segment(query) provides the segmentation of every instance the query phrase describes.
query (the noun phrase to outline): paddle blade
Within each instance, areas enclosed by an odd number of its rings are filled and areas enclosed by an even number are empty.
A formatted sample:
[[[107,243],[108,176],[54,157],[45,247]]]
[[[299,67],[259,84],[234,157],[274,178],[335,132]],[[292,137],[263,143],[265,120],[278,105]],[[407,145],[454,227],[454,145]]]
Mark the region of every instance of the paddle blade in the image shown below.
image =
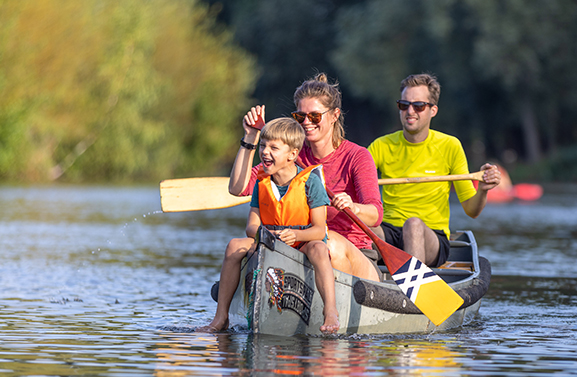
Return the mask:
[[[391,272],[392,277],[399,287],[412,302],[437,326],[441,324],[457,310],[465,301],[444,281],[427,266],[414,257],[410,257],[404,265],[394,272]]]
[[[164,180],[160,184],[161,207],[164,212],[171,212],[194,211],[212,209],[227,208],[249,202],[251,198],[250,196],[238,197],[231,195],[228,191],[228,187],[229,177],[211,177],[209,178],[197,178],[175,179]]]

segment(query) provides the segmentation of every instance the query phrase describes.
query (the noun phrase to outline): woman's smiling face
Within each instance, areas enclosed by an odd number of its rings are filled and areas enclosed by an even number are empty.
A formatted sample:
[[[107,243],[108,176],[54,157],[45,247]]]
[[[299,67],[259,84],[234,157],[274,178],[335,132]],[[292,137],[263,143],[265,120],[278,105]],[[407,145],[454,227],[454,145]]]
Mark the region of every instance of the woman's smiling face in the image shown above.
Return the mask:
[[[307,114],[312,113],[324,113],[320,122],[318,123],[312,123],[307,116],[301,124],[306,134],[306,140],[310,143],[314,143],[323,140],[332,140],[334,125],[338,118],[338,109],[329,109],[317,98],[307,97],[300,100],[297,107],[297,111],[302,112]]]

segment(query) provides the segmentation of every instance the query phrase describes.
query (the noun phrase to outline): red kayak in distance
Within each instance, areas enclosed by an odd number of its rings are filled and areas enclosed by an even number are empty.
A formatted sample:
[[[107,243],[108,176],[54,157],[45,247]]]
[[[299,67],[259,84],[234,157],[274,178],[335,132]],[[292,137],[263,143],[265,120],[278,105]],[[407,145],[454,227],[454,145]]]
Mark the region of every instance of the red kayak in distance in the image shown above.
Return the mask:
[[[505,169],[501,166],[497,165],[502,175],[501,184],[493,189],[488,191],[487,196],[487,202],[492,203],[501,203],[513,201],[515,199],[526,201],[537,201],[543,194],[543,190],[542,186],[538,184],[522,183],[513,185],[510,180],[509,176]],[[478,181],[472,181],[476,189],[478,185]]]
[[[518,184],[515,184],[511,189],[507,190],[500,189],[499,186],[487,192],[487,202],[492,203],[501,203],[513,201],[515,199],[526,201],[534,201],[539,199],[543,194],[543,190],[542,185],[525,183]]]

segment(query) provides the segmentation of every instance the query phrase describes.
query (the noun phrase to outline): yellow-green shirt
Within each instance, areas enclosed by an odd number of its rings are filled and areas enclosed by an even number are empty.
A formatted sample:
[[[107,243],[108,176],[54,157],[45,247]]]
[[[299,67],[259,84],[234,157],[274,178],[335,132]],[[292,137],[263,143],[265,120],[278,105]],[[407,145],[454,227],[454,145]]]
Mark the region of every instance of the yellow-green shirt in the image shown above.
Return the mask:
[[[382,177],[383,178],[418,177],[463,174],[469,174],[466,157],[460,141],[455,137],[431,129],[426,140],[420,143],[410,143],[404,138],[402,130],[376,139],[368,148]],[[384,212],[383,221],[401,228],[406,220],[413,217],[421,218],[430,229],[443,230],[448,237],[450,233],[449,224],[450,213],[449,198],[451,182],[430,182],[426,183],[383,185],[382,194]],[[454,186],[460,202],[467,200],[474,196],[476,191],[471,181],[455,181]]]

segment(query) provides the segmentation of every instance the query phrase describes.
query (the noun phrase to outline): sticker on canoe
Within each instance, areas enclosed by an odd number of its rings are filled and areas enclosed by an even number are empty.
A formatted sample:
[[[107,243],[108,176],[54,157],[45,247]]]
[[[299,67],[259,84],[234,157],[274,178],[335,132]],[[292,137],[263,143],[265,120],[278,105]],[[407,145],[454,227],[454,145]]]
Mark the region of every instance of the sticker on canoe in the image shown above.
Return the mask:
[[[293,274],[285,273],[283,269],[270,267],[267,271],[266,276],[266,290],[269,294],[269,305],[271,309],[274,305],[281,314],[284,309],[293,310],[308,326],[311,313],[311,309],[314,293],[314,289],[309,286],[300,278]]]

